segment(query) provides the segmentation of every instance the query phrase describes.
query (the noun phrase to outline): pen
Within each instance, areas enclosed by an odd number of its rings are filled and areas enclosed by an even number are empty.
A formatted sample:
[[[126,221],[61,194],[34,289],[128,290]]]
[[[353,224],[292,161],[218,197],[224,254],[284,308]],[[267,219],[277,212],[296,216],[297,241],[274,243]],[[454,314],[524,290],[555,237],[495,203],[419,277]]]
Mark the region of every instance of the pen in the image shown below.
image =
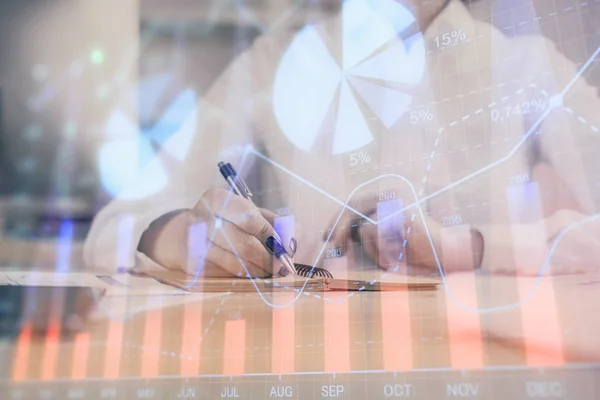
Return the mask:
[[[240,177],[230,163],[219,162],[218,166],[221,173],[228,184],[234,193],[248,200],[253,204],[252,199],[252,193],[242,177]],[[279,239],[273,236],[267,238],[265,243],[263,243],[268,250],[277,257],[287,271],[282,274],[280,269],[279,274],[285,276],[290,272],[295,275],[297,274],[294,264],[286,250]],[[295,249],[295,241],[293,238],[291,243],[294,243],[294,247],[293,252]]]

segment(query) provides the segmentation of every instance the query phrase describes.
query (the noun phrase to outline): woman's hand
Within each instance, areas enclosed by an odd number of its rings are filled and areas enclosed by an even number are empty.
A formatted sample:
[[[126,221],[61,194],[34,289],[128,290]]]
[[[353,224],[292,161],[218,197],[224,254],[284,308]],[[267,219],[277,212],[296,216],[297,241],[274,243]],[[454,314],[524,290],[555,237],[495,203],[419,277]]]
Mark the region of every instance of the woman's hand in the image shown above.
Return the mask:
[[[577,274],[597,272],[600,255],[600,216],[589,216],[577,211],[566,209],[562,209],[555,212],[534,226],[536,234],[530,234],[528,240],[515,245],[515,250],[518,254],[514,268],[516,273],[523,275],[536,276],[542,273],[549,275]]]
[[[263,243],[273,246],[281,245],[280,239],[273,226],[276,215],[268,210],[259,209],[250,201],[220,188],[206,191],[193,209],[182,211],[173,216],[168,216],[166,222],[159,219],[149,227],[140,242],[140,250],[153,260],[167,269],[182,270],[189,274],[195,274],[199,271],[202,276],[213,277],[268,277],[278,272],[281,266],[279,262],[267,249]],[[284,247],[289,250],[289,243]]]
[[[399,265],[403,267],[402,271],[407,271],[406,266],[408,265],[418,271],[439,271],[438,261],[446,272],[470,270],[479,266],[478,262],[483,249],[483,242],[480,235],[476,231],[472,231],[469,226],[445,228],[436,220],[425,215],[423,220],[419,213],[413,217],[409,211],[404,216],[394,217],[378,222],[377,213],[372,212],[368,215],[376,224],[367,221],[346,210],[338,225],[347,227],[359,224],[359,228],[354,228],[358,234],[361,245],[366,254],[380,267],[387,270],[392,269]],[[351,240],[351,229],[337,229],[332,235],[333,247],[342,247],[347,240]]]

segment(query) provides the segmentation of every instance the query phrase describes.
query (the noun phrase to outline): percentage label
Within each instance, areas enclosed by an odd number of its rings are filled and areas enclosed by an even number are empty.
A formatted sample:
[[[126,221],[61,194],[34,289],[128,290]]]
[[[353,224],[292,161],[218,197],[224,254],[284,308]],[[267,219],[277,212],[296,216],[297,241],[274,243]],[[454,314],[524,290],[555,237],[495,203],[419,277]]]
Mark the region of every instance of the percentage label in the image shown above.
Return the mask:
[[[536,111],[536,112],[543,111],[546,109],[546,102],[541,99],[534,99],[529,102],[529,107]],[[527,104],[527,103],[528,102],[524,103]]]
[[[454,30],[435,37],[434,41],[435,41],[437,48],[443,48],[451,45],[455,45],[467,41],[467,34],[461,29],[457,29],[459,30]]]
[[[490,110],[490,117],[492,121],[496,122],[500,121],[504,121],[512,117],[525,115],[533,113],[538,113],[543,111],[547,108],[547,104],[545,99],[538,98],[540,99],[534,99],[527,101],[522,102],[515,105],[507,105],[500,109],[496,108]]]
[[[371,162],[371,158],[369,154],[365,152],[359,152],[351,154],[350,159],[350,166],[354,166],[361,165],[369,164]]]
[[[433,121],[434,115],[433,117],[433,113],[428,109],[424,109],[426,110],[412,111],[410,114],[410,123],[414,125],[416,124]]]

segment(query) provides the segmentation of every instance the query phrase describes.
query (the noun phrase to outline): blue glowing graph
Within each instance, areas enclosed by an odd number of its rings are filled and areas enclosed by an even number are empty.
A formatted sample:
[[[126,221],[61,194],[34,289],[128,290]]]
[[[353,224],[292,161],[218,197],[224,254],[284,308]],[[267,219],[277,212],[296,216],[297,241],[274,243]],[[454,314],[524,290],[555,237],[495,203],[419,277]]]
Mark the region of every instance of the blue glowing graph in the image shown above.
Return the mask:
[[[194,136],[197,122],[197,94],[188,88],[180,93],[161,116],[156,124],[150,128],[142,129],[121,110],[116,110],[110,117],[106,125],[107,140],[100,149],[98,155],[98,162],[101,180],[106,191],[112,195],[127,200],[141,199],[158,193],[168,184],[170,167],[175,162],[181,162],[185,160]],[[142,103],[151,101],[144,98],[142,89]],[[160,88],[160,82],[155,82],[154,88]]]
[[[342,154],[359,148],[374,140],[374,136],[365,117],[362,112],[356,96],[360,96],[386,128],[391,128],[403,115],[413,98],[406,89],[421,82],[425,67],[425,49],[422,34],[418,33],[405,40],[401,40],[401,34],[415,24],[415,18],[404,6],[393,0],[349,0],[344,3],[342,13],[341,44],[342,60],[336,60],[336,56],[331,52],[315,27],[309,25],[297,34],[282,58],[275,78],[273,100],[275,116],[282,131],[293,144],[304,151],[310,151],[319,136],[326,118],[337,99],[337,114],[333,131],[332,154]],[[389,85],[404,85],[402,90]]]

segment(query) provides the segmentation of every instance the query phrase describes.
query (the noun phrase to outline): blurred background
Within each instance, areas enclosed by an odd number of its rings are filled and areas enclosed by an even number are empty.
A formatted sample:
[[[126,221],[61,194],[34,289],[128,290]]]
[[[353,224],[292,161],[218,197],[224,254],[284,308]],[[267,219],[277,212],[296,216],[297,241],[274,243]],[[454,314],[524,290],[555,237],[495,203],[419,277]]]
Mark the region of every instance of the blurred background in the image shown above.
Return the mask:
[[[260,35],[275,33],[279,30],[299,29],[336,13],[342,4],[340,0],[0,0],[0,263],[12,266],[53,264],[56,257],[68,257],[73,265],[80,263],[80,245],[96,212],[112,198],[126,182],[115,178],[115,171],[127,177],[152,149],[152,140],[159,142],[183,129],[181,122],[195,111],[198,101],[227,65]],[[580,66],[600,41],[600,0],[514,0],[510,1],[468,0],[467,4],[476,18],[493,23],[508,36],[541,33],[551,39],[568,58]],[[140,154],[128,161],[129,154],[122,154],[122,165],[106,164],[105,159],[115,159],[114,141],[134,139]],[[591,84],[600,87],[600,68],[585,75]]]

